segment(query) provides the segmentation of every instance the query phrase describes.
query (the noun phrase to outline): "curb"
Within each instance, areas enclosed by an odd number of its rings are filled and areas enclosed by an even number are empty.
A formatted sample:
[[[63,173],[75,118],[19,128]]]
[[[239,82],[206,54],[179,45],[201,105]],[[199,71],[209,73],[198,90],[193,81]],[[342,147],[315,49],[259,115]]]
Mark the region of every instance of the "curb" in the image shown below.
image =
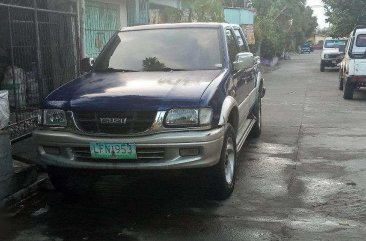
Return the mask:
[[[11,206],[16,204],[32,196],[32,194],[36,193],[48,179],[48,175],[44,175],[40,177],[35,182],[26,187],[7,197],[6,197],[2,200],[0,200],[0,209],[2,208]]]

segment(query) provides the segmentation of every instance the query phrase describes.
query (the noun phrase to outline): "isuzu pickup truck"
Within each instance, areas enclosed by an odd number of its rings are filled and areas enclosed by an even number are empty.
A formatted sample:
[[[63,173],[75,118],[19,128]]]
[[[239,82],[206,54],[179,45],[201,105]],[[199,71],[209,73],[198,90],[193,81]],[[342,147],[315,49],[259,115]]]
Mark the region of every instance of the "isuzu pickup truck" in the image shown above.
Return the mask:
[[[34,133],[40,155],[41,162],[48,168],[49,176],[56,189],[65,192],[74,191],[81,187],[86,188],[91,184],[85,176],[96,171],[115,173],[133,171],[187,170],[192,169],[208,177],[206,185],[215,199],[224,199],[230,196],[234,187],[237,170],[238,154],[248,136],[259,137],[262,123],[261,100],[265,93],[259,58],[255,57],[249,50],[245,36],[239,26],[217,23],[188,23],[141,26],[125,28],[115,34],[98,57],[88,73],[66,84],[53,92],[43,101],[39,117],[39,127]]]

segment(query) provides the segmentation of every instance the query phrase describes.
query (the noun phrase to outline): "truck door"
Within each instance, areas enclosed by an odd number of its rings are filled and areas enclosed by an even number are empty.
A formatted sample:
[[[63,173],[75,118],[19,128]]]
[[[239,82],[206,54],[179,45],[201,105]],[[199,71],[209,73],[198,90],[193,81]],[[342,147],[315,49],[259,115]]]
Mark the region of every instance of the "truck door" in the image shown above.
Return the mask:
[[[233,84],[232,88],[232,93],[231,93],[236,100],[239,106],[239,110],[240,120],[239,126],[241,126],[241,122],[245,120],[248,115],[250,103],[246,103],[248,93],[250,88],[248,75],[247,74],[247,67],[235,68],[235,62],[237,62],[237,56],[240,52],[239,45],[236,37],[234,33],[230,27],[225,30],[227,42],[227,47],[230,61],[232,77]]]
[[[256,63],[254,63],[254,56],[252,56],[252,58],[253,66],[248,66],[245,70],[245,76],[248,86],[246,95],[248,95],[255,89],[256,85],[256,75],[255,68],[254,68]],[[234,32],[238,41],[239,46],[241,54],[242,53],[250,53],[249,47],[242,31],[238,28],[234,28]]]

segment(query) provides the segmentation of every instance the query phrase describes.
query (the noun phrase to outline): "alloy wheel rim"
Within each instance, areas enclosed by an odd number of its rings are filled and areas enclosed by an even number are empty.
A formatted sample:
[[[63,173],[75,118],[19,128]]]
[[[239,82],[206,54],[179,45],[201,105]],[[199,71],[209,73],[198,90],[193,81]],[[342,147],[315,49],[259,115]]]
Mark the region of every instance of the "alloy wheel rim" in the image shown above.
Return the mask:
[[[261,110],[261,102],[259,102],[258,118],[258,126],[261,127],[262,118],[261,113],[262,115]]]
[[[235,159],[235,152],[233,140],[230,136],[227,141],[226,147],[225,158],[225,177],[226,181],[230,186],[233,182],[234,177]]]

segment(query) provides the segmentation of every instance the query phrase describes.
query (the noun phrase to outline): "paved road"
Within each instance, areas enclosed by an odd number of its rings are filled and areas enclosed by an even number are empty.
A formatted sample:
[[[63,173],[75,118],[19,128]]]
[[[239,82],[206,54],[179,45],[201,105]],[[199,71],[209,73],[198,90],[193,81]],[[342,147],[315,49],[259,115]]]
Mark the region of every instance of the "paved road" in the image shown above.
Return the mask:
[[[266,74],[267,95],[264,100],[264,127],[263,136],[258,140],[249,140],[240,156],[240,168],[236,189],[232,197],[224,202],[207,201],[202,195],[195,182],[186,177],[182,179],[174,177],[130,185],[122,188],[123,178],[108,177],[102,180],[93,196],[80,199],[67,199],[52,191],[46,191],[25,204],[20,213],[6,220],[8,232],[0,231],[0,240],[29,240],[33,241],[66,240],[248,240],[366,240],[366,120],[366,94],[361,92],[356,94],[356,101],[345,101],[337,89],[337,71],[319,72],[319,52],[308,55],[294,56],[291,61],[282,62],[280,69]]]

